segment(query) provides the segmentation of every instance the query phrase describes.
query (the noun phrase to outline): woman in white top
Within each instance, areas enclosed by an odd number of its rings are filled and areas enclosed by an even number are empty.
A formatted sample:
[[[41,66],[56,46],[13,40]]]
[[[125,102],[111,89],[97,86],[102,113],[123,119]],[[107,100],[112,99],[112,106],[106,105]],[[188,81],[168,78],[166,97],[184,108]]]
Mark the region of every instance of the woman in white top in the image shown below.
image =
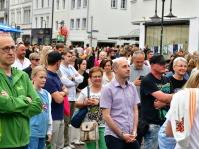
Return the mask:
[[[88,98],[87,91],[87,87],[82,90],[78,98],[78,100],[76,103],[76,107],[78,108],[82,108],[85,106],[89,107],[88,108],[88,112],[86,116],[83,121],[85,122],[90,121],[96,120],[98,122],[99,132],[99,139],[98,143],[99,149],[107,149],[104,137],[105,123],[102,116],[102,112],[99,106],[101,92],[102,86],[103,88],[102,81],[103,72],[102,68],[98,67],[94,67],[89,70],[89,75],[92,85],[88,87],[90,87],[90,98]],[[85,149],[96,149],[96,142],[92,142],[90,143],[85,143]]]
[[[105,85],[112,81],[112,80],[115,76],[115,74],[112,70],[112,62],[113,64],[112,60],[106,60],[102,62],[102,67],[104,70],[102,81],[102,84]]]

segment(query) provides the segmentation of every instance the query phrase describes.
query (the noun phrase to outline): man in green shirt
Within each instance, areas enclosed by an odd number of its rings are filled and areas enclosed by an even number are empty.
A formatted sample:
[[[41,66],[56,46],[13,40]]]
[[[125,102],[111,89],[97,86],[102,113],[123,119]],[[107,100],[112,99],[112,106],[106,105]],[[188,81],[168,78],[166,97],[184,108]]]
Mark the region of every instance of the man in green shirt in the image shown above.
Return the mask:
[[[27,74],[24,72],[15,68],[11,68],[11,66],[15,60],[15,54],[16,48],[12,39],[9,35],[5,34],[0,34],[0,148],[5,148],[3,149],[9,148],[26,149],[28,148],[30,133],[30,125],[29,121],[30,117],[31,117],[40,113],[42,109],[41,99],[38,96],[33,87]]]

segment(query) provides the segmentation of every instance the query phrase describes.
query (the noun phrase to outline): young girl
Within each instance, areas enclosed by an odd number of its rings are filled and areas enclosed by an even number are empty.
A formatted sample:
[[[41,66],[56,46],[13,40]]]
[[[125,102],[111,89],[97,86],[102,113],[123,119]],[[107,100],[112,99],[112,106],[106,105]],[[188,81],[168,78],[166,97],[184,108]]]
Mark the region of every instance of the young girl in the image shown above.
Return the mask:
[[[48,140],[47,139],[46,142],[50,142],[51,141],[52,127],[51,105],[51,95],[44,89],[41,88],[44,87],[44,86],[46,82],[46,77],[47,73],[45,69],[41,66],[37,66],[32,70],[32,74],[31,76],[33,83],[33,85],[37,93],[42,101],[42,112],[39,114],[31,118],[30,121],[31,134],[29,148],[32,149],[43,149],[45,148],[45,140],[47,134]]]

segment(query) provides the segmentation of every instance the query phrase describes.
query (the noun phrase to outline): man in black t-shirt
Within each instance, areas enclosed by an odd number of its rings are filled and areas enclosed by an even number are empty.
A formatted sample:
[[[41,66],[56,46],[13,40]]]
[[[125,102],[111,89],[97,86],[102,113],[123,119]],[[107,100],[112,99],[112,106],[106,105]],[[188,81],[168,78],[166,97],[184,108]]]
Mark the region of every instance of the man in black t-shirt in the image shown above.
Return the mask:
[[[169,105],[173,95],[173,89],[170,80],[162,75],[165,73],[166,65],[166,59],[161,55],[155,55],[150,59],[151,69],[151,73],[150,73],[143,78],[141,83],[140,90],[141,99],[142,113],[143,118],[149,123],[149,129],[147,133],[145,134],[144,139],[144,149],[149,148],[153,149],[157,149],[158,147],[158,134],[160,127],[163,123],[165,119],[165,115],[168,109],[167,105]]]

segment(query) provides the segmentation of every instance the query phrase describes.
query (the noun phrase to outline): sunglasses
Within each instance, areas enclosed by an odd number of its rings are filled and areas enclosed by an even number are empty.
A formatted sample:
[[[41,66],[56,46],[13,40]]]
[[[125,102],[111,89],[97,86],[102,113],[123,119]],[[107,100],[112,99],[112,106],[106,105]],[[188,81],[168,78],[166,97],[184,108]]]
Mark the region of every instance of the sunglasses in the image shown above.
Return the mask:
[[[40,61],[40,59],[39,59],[33,59],[31,60]]]
[[[1,49],[6,53],[9,53],[11,49],[14,53],[16,51],[16,47],[14,46],[8,47],[10,46],[6,46],[2,48],[0,48]]]

